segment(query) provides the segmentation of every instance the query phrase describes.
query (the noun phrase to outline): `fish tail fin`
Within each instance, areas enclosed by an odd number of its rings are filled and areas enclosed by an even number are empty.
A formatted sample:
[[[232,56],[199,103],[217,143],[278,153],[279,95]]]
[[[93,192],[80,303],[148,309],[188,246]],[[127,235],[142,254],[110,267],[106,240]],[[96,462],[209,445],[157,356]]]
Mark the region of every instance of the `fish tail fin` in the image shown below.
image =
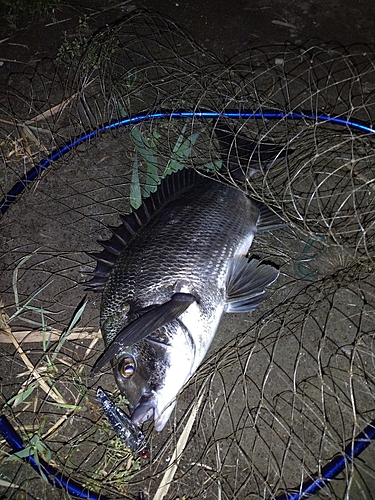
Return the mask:
[[[223,165],[234,179],[243,182],[255,173],[263,171],[271,166],[276,162],[284,158],[292,153],[291,149],[284,145],[281,146],[273,143],[268,143],[256,142],[248,137],[237,133],[230,129],[225,120],[220,120],[216,125],[214,130],[219,144],[221,158]]]

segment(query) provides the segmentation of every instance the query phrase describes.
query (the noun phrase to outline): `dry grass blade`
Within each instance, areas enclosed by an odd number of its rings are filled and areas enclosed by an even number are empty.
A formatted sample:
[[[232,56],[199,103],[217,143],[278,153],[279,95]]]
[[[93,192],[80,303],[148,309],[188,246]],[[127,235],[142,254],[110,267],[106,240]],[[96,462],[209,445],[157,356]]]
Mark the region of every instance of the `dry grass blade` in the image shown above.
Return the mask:
[[[2,479],[0,479],[0,487],[11,488],[18,488],[19,486],[19,485],[12,483]]]
[[[201,395],[193,407],[190,415],[186,425],[178,441],[175,449],[172,456],[171,461],[171,465],[166,471],[155,495],[153,500],[161,500],[167,495],[170,485],[171,485],[183,452],[185,448],[193,425],[197,415],[199,409],[203,399],[203,393]]]
[[[93,327],[85,327],[83,328],[74,328],[69,336],[69,340],[82,340],[101,339],[101,331]],[[24,331],[13,331],[12,336],[20,343],[30,343],[41,342],[44,334],[46,333],[41,330],[26,330]],[[5,330],[4,332],[2,325],[0,325],[0,343],[13,343],[12,339],[9,336]],[[54,329],[48,332],[50,342],[51,341],[59,341],[63,331]]]
[[[48,384],[43,378],[39,372],[34,366],[31,362],[28,357],[25,353],[20,344],[14,336],[8,323],[8,316],[3,309],[4,307],[2,302],[0,302],[0,329],[3,334],[7,336],[9,340],[14,346],[17,352],[21,358],[25,365],[29,370],[30,374],[37,382],[42,390],[58,404],[67,404],[65,400],[54,392],[53,387]],[[24,391],[22,387],[19,392],[20,393]],[[17,398],[14,404],[17,405]]]
[[[42,390],[58,404],[67,404],[67,402],[60,396],[55,393],[53,387],[48,384],[43,378],[39,372],[33,365],[15,338],[10,333],[12,342],[16,349],[22,360],[30,371],[30,375],[36,380]],[[17,405],[17,399],[14,404]],[[22,388],[19,392],[23,392]]]
[[[53,116],[62,112],[65,108],[67,106],[75,99],[80,95],[80,92],[77,92],[65,100],[34,117],[24,122],[26,125],[30,125],[36,122],[43,121]],[[86,88],[93,82],[89,82],[85,87]]]

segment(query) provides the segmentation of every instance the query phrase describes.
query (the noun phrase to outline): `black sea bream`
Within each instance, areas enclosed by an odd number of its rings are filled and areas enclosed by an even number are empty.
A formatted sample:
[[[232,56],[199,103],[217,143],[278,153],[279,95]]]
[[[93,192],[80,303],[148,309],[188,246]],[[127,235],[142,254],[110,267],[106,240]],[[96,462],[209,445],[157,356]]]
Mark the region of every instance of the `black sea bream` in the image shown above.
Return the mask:
[[[277,268],[246,257],[255,235],[259,232],[280,227],[283,222],[270,209],[246,196],[240,189],[204,176],[191,169],[186,169],[169,176],[162,181],[157,191],[144,201],[141,207],[130,214],[121,217],[122,225],[114,230],[111,240],[101,243],[105,250],[94,255],[98,262],[91,285],[96,291],[102,291],[101,328],[106,350],[93,369],[94,374],[111,360],[118,387],[129,402],[132,423],[139,425],[154,417],[156,430],[162,431],[176,403],[176,396],[200,365],[213,339],[224,312],[251,312],[268,296],[264,289],[277,279],[279,272]],[[243,138],[234,143],[224,126],[217,134],[225,162],[234,173],[240,170],[234,159],[246,153],[251,173],[259,169],[259,163],[268,164],[272,158],[285,156],[286,151],[267,145],[259,146]]]

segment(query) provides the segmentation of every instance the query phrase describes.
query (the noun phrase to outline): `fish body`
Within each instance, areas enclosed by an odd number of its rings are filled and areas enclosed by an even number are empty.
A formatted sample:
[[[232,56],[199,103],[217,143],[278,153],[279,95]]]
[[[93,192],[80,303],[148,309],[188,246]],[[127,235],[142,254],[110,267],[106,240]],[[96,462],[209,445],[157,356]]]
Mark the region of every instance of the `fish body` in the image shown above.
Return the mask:
[[[265,288],[275,280],[279,273],[275,267],[260,263],[257,259],[248,260],[246,256],[256,233],[282,226],[282,221],[265,206],[249,198],[239,189],[204,176],[192,170],[184,170],[171,175],[162,181],[157,191],[144,201],[141,207],[122,219],[123,224],[114,230],[110,242],[102,243],[104,250],[95,256],[98,262],[92,287],[103,292],[101,308],[101,329],[107,349],[93,368],[95,373],[111,360],[117,385],[129,402],[132,423],[139,425],[154,417],[156,430],[162,430],[172,412],[178,393],[200,365],[214,337],[224,312],[252,312],[267,296]]]

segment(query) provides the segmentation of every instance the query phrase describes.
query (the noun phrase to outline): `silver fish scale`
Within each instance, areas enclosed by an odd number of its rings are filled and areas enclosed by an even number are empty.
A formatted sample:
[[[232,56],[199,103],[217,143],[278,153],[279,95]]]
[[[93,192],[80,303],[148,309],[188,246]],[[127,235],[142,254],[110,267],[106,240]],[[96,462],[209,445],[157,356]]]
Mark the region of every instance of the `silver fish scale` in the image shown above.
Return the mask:
[[[120,254],[110,274],[104,289],[101,310],[101,327],[106,346],[110,343],[124,326],[129,323],[128,310],[138,309],[168,301],[175,292],[182,291],[193,294],[199,301],[203,313],[209,317],[220,303],[225,301],[225,278],[229,259],[241,251],[247,252],[246,243],[256,231],[259,212],[256,203],[249,199],[239,190],[212,180],[204,179],[184,192],[157,211],[152,217],[136,234]]]

